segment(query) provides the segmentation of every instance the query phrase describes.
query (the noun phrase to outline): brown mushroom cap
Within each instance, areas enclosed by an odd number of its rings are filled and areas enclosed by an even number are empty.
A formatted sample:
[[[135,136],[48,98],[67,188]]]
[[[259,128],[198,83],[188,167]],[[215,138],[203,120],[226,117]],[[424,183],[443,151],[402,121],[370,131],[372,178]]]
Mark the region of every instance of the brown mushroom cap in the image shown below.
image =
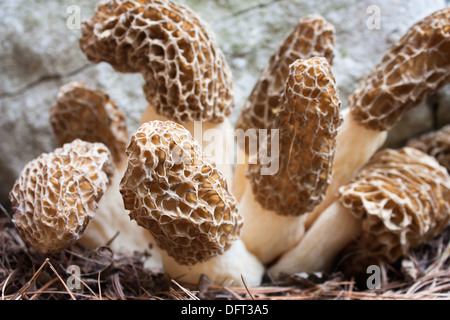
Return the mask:
[[[448,171],[450,171],[450,124],[438,130],[424,134],[416,138],[411,139],[407,144],[407,146],[415,148],[424,152],[436,158],[441,165],[447,168]]]
[[[419,104],[426,96],[436,91],[450,80],[450,8],[447,7],[428,16],[414,25],[394,44],[374,70],[364,79],[360,83],[358,88],[349,98],[349,103],[355,120],[367,127],[374,130],[388,130],[394,126],[405,112]]]
[[[257,128],[266,129],[272,128],[276,112],[280,109],[280,100],[283,94],[285,87],[285,82],[289,74],[289,68],[290,64],[299,59],[306,59],[314,57],[325,57],[331,65],[334,55],[335,27],[318,14],[310,14],[299,20],[295,26],[286,37],[272,56],[260,76],[242,110],[239,118],[235,127],[245,130]]]
[[[126,209],[130,211],[130,217],[153,234],[159,247],[164,250],[180,264],[192,265],[209,259],[224,252],[239,237],[242,224],[242,219],[238,213],[236,200],[229,192],[224,176],[217,170],[215,163],[201,153],[201,147],[185,128],[171,121],[152,121],[143,124],[133,136],[127,150],[128,158],[128,166],[121,183],[121,191]]]
[[[125,150],[128,143],[128,135],[125,117],[108,95],[100,91],[88,87],[86,83],[78,81],[74,81],[62,86],[57,93],[56,102],[52,107],[50,111],[50,120],[57,138],[60,145],[79,139],[89,142],[99,142],[103,143],[108,147],[112,154],[116,163],[121,161],[125,154]]]
[[[279,130],[279,169],[275,174],[267,175],[262,174],[263,164],[259,163],[249,165],[247,174],[257,201],[267,210],[272,210],[281,215],[294,216],[309,212],[322,201],[331,179],[332,169],[337,132],[342,120],[340,113],[341,103],[338,96],[338,90],[327,60],[321,57],[317,57],[305,60],[298,60],[290,65],[290,71],[286,84],[282,105],[276,116],[274,128]],[[261,147],[263,155],[271,148],[271,140],[266,145]]]
[[[113,171],[112,157],[106,146],[100,143],[90,143],[79,140],[75,140],[50,153],[43,154],[26,165],[10,193],[10,198],[13,209],[13,220],[25,242],[37,251],[43,254],[60,252],[80,238],[97,209],[99,201],[103,195]]]
[[[386,149],[378,152],[362,170],[357,174],[352,183],[339,188],[340,204],[349,209],[356,217],[362,221],[362,234],[350,247],[353,254],[347,256],[344,265],[351,270],[364,271],[368,265],[382,262],[391,263],[400,257],[407,254],[410,249],[430,240],[443,231],[450,221],[450,177],[446,169],[439,164],[436,159],[414,148],[406,147],[398,150]]]
[[[188,8],[170,1],[146,0],[135,1],[115,0],[99,4],[94,17],[82,25],[81,47],[90,61],[97,63],[103,61],[110,63],[119,72],[141,72],[146,82],[144,89],[149,104],[155,108],[158,113],[178,122],[201,121],[221,122],[231,113],[234,103],[232,75],[223,54],[217,45],[210,27],[195,13]]]

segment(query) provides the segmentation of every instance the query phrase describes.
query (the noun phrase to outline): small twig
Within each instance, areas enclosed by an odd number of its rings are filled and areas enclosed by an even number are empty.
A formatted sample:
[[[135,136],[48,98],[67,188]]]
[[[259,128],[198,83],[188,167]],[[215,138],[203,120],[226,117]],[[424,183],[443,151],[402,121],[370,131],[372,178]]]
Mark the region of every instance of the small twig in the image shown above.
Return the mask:
[[[8,212],[3,206],[3,205],[0,204],[0,210],[3,214],[4,213],[11,223],[13,223],[13,219],[12,218]]]
[[[106,247],[110,246],[113,241],[119,236],[120,232],[118,230],[113,237],[107,242],[105,246],[108,246]]]
[[[116,272],[113,277],[113,287],[116,294],[121,300],[126,300],[125,296],[123,292],[122,287],[120,283],[119,275]]]
[[[347,291],[347,296],[346,300],[351,300],[351,298],[353,291],[354,283],[352,280],[349,285],[349,289]]]
[[[246,289],[252,300],[255,300],[252,294],[247,286],[244,278],[242,274],[241,277],[242,281],[244,285],[244,286]]]
[[[54,283],[59,280],[56,276],[55,278],[54,278],[48,282],[41,288],[31,297],[30,296],[30,300],[34,300],[40,295],[45,292],[45,288],[46,289]]]
[[[243,300],[241,296],[240,296],[234,291],[227,287],[224,287],[224,289],[230,293],[233,297],[234,299],[239,300]]]
[[[15,269],[14,271],[12,271],[5,281],[3,286],[2,289],[2,300],[6,300],[5,299],[4,295],[6,286],[10,278],[11,278],[15,275],[16,271]]]
[[[173,279],[172,278],[171,282],[178,286],[181,290],[194,300],[201,300],[193,294],[188,290],[183,287],[177,282]]]
[[[72,276],[76,278],[77,280],[87,288],[96,299],[98,299],[98,297],[92,289],[80,278],[74,274]]]
[[[98,279],[97,283],[98,282],[99,298],[101,301],[102,299],[102,291],[100,282],[100,278],[101,272],[98,272]]]
[[[57,271],[50,262],[48,258],[46,258],[46,263],[47,261],[49,265],[52,270],[59,279],[62,284],[71,298],[73,300],[77,300],[68,287]]]
[[[13,300],[17,300],[21,298],[26,295],[29,290],[44,267],[48,262],[48,259],[46,259],[39,268],[33,275],[31,279],[16,293],[10,298]]]

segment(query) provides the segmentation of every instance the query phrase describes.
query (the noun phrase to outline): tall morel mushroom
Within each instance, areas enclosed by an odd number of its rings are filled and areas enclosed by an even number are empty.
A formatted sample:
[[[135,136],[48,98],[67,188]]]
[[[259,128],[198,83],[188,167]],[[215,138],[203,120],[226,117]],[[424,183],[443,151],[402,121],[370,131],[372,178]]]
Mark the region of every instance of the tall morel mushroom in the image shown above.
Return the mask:
[[[299,59],[308,59],[314,57],[325,57],[331,66],[334,57],[335,27],[327,21],[322,16],[315,14],[310,14],[300,19],[285,38],[271,57],[268,63],[262,71],[250,95],[244,105],[236,124],[236,129],[244,131],[247,135],[250,133],[249,139],[255,139],[259,129],[269,130],[273,127],[276,115],[280,107],[282,98],[285,88],[285,83],[289,73],[289,65]],[[250,149],[245,145],[245,141],[241,139],[238,144],[239,150],[245,154],[243,161],[238,155],[239,162],[235,165],[234,194],[239,201],[244,192],[247,182],[245,175],[245,171],[248,165]]]
[[[181,124],[188,129],[201,144],[205,151],[212,149],[210,153],[232,184],[232,157],[230,139],[223,139],[219,142],[206,139],[201,133],[209,129],[216,129],[223,134],[231,127],[228,118],[234,106],[233,84],[231,71],[222,52],[216,43],[214,35],[208,24],[189,8],[166,0],[146,0],[142,1],[112,0],[107,2],[101,2],[97,7],[95,16],[82,24],[81,47],[90,61],[97,63],[104,61],[112,65],[115,70],[122,72],[137,72],[142,74],[146,82],[143,88],[149,105],[142,115],[141,124],[153,120],[170,120]],[[195,122],[201,122],[203,131],[195,134]]]
[[[136,251],[145,252],[151,252],[151,257],[146,260],[146,266],[160,266],[160,256],[153,247],[152,251],[149,246],[155,242],[150,233],[146,230],[137,225],[135,221],[130,221],[128,214],[123,205],[123,201],[119,189],[119,185],[127,164],[126,147],[129,142],[125,118],[120,110],[107,94],[91,87],[84,82],[74,81],[61,87],[57,94],[55,103],[50,110],[50,119],[56,138],[61,145],[77,139],[90,142],[100,142],[106,145],[113,155],[114,167],[110,185],[108,186],[96,212],[95,217],[91,222],[79,242],[88,247],[94,248],[104,245],[109,244],[112,249],[117,252],[132,254]]]
[[[450,77],[450,8],[445,8],[426,17],[412,26],[390,49],[372,72],[361,81],[358,87],[348,99],[349,108],[343,113],[344,121],[337,138],[337,146],[334,165],[335,170],[325,199],[313,212],[309,213],[306,228],[310,227],[325,208],[329,206],[336,198],[339,187],[344,184],[348,183],[360,167],[367,162],[385,141],[389,130],[396,124],[405,112],[421,103],[424,98],[436,91],[449,81]]]
[[[347,267],[357,274],[372,264],[391,263],[400,257],[407,254],[410,249],[430,240],[443,231],[450,221],[450,176],[445,168],[440,165],[436,159],[414,148],[405,147],[399,150],[387,149],[380,151],[363,167],[349,184],[342,186],[339,190],[339,199],[329,206],[307,233],[298,246],[269,270],[273,274],[284,272],[290,273],[301,272],[329,271],[339,253],[347,246],[354,242],[352,254],[346,256]]]
[[[127,149],[128,166],[121,182],[121,191],[126,209],[130,210],[130,217],[143,227],[150,230],[162,252],[164,270],[172,277],[188,283],[197,284],[202,274],[206,275],[213,283],[222,284],[243,285],[241,278],[243,276],[247,285],[259,285],[264,269],[258,260],[248,252],[240,238],[243,221],[238,212],[236,198],[229,192],[226,180],[209,156],[203,154],[198,143],[184,127],[171,121],[152,121],[143,124],[133,136]]]
[[[270,137],[268,143],[259,147],[263,154],[272,149],[271,144],[276,143],[275,149],[278,153],[276,171],[264,173],[266,166],[259,160],[257,164],[249,164],[248,173],[249,184],[240,202],[240,210],[247,222],[243,229],[242,237],[248,248],[264,263],[269,263],[298,242],[303,235],[305,215],[322,201],[330,181],[337,132],[341,123],[340,106],[337,87],[326,58],[317,58],[298,60],[291,64],[289,74],[285,83],[285,90],[280,108],[275,117],[273,128],[279,129],[278,140]]]
[[[75,140],[49,153],[45,153],[28,163],[24,168],[10,193],[10,197],[13,213],[12,219],[25,242],[37,251],[43,254],[59,253],[79,240],[97,210],[99,202],[104,194],[110,181],[113,171],[112,157],[107,147],[100,143],[90,143],[79,140]]]

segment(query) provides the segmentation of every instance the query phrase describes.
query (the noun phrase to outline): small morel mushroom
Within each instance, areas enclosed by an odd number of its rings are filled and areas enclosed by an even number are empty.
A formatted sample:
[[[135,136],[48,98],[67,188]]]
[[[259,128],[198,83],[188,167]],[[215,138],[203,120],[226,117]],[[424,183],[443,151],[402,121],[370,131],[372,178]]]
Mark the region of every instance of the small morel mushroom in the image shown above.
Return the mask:
[[[387,149],[378,152],[358,173],[349,184],[342,186],[339,190],[339,198],[324,211],[296,248],[291,251],[269,269],[270,274],[305,272],[328,271],[332,268],[339,253],[353,242],[352,253],[346,256],[346,265],[356,273],[366,269],[369,264],[391,263],[400,257],[407,254],[410,249],[430,240],[443,231],[450,221],[450,176],[445,168],[438,163],[436,159],[414,148],[406,147],[397,150]]]
[[[242,238],[250,251],[256,255],[263,263],[269,263],[298,242],[303,236],[305,215],[322,201],[330,181],[337,132],[341,122],[340,105],[336,84],[326,59],[317,57],[305,60],[298,60],[291,64],[280,109],[276,114],[274,128],[278,129],[279,140],[269,138],[268,143],[260,147],[263,154],[272,148],[271,144],[276,143],[278,170],[264,174],[265,165],[260,161],[256,164],[249,164],[247,172],[249,183],[240,202],[240,211],[247,221],[243,229]]]
[[[243,285],[241,276],[245,279],[246,285],[255,286],[260,284],[264,269],[256,257],[250,254],[240,239],[240,234],[243,222],[238,212],[236,198],[229,192],[225,178],[208,156],[203,154],[198,143],[184,127],[171,121],[152,121],[143,124],[133,136],[127,149],[128,159],[128,166],[121,182],[121,191],[126,209],[130,210],[130,217],[152,233],[162,251],[164,270],[169,276],[191,284],[197,284],[202,274],[206,275],[212,283],[221,284]]]
[[[325,208],[329,206],[336,198],[339,187],[344,184],[348,183],[361,166],[382,146],[386,139],[387,133],[400,119],[405,112],[421,103],[426,96],[432,94],[450,80],[450,8],[445,8],[428,16],[415,24],[393,45],[380,62],[368,76],[361,81],[358,87],[348,99],[349,106],[343,114],[344,121],[337,138],[337,147],[335,155],[334,174],[325,199],[313,212],[309,213],[306,228],[310,227]]]
[[[206,153],[210,145],[211,155],[232,184],[232,141],[223,138],[220,142],[205,138],[201,134],[209,129],[216,129],[223,135],[232,129],[228,119],[234,106],[234,88],[231,71],[222,52],[216,43],[214,35],[208,24],[189,8],[166,0],[148,0],[142,1],[112,0],[99,3],[94,17],[83,23],[80,45],[90,61],[97,63],[102,61],[107,62],[120,72],[137,72],[142,74],[146,82],[143,88],[147,100],[149,104],[142,116],[141,123],[154,120],[169,120],[182,124],[199,141]],[[194,122],[201,122],[203,131],[195,134]],[[221,145],[213,148],[213,143]]]
[[[314,57],[325,57],[331,66],[334,55],[335,29],[333,25],[327,21],[322,16],[315,14],[310,14],[300,19],[285,38],[262,71],[250,95],[242,109],[236,124],[236,129],[240,129],[247,133],[251,130],[255,130],[263,129],[270,130],[273,126],[276,114],[280,108],[281,99],[285,89],[285,83],[289,73],[289,65],[299,59],[306,59]],[[245,141],[240,141],[239,147],[245,154],[245,159],[244,163],[237,163],[235,167],[234,182],[234,193],[237,199],[240,200],[247,184],[245,173],[249,159],[249,149],[242,145]],[[258,132],[254,132],[256,136]]]
[[[43,254],[59,253],[79,240],[98,208],[98,204],[106,190],[113,172],[112,157],[107,147],[100,143],[90,143],[79,140],[75,140],[49,153],[45,153],[28,163],[21,173],[10,193],[10,199],[13,211],[12,219],[25,242],[34,249]]]
[[[92,248],[108,244],[114,251],[132,254],[136,251],[146,252],[150,251],[149,244],[155,243],[150,233],[146,230],[137,225],[135,221],[130,221],[127,210],[125,210],[119,189],[119,185],[127,164],[126,147],[129,142],[125,118],[120,110],[108,95],[99,90],[94,89],[83,82],[75,81],[62,86],[58,92],[55,103],[50,110],[50,120],[56,137],[60,144],[68,143],[76,139],[91,142],[100,142],[106,145],[114,157],[114,168],[110,183],[98,207],[95,217],[90,223],[79,243]],[[160,266],[160,256],[153,247],[150,257],[146,261],[146,266]]]
[[[442,128],[438,130],[424,134],[418,137],[411,139],[407,142],[407,146],[415,148],[424,152],[436,158],[440,164],[447,168],[448,171],[450,171],[450,125],[447,125]]]

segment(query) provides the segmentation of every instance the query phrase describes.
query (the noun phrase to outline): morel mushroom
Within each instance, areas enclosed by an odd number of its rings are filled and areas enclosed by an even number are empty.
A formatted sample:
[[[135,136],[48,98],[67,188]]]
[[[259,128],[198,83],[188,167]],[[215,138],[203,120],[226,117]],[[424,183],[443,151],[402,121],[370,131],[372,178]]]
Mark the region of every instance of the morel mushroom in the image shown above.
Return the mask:
[[[55,103],[50,110],[50,121],[57,140],[60,145],[79,139],[89,142],[100,142],[104,144],[108,147],[114,158],[115,163],[121,166],[125,156],[125,150],[129,140],[125,117],[117,106],[108,95],[101,91],[88,86],[85,82],[79,81],[73,81],[62,86],[58,91]]]
[[[223,284],[243,285],[241,278],[243,276],[247,285],[259,285],[264,269],[258,260],[248,252],[240,238],[243,221],[238,212],[236,199],[229,191],[224,177],[209,156],[203,154],[198,143],[184,127],[171,121],[152,121],[143,124],[133,136],[127,149],[128,159],[128,166],[121,183],[121,191],[126,209],[130,210],[130,217],[152,233],[162,251],[164,269],[169,276],[191,284],[197,284],[203,273],[214,283]]]
[[[289,65],[299,59],[308,59],[314,57],[325,57],[331,66],[334,55],[335,27],[327,21],[322,16],[315,14],[311,14],[302,18],[298,22],[285,38],[262,71],[250,95],[242,109],[235,128],[243,130],[247,135],[252,129],[257,136],[257,130],[262,129],[270,130],[274,124],[276,114],[280,108],[281,98],[285,89],[285,83],[289,73]],[[248,182],[245,176],[245,171],[249,161],[249,149],[244,146],[245,141],[239,141],[239,152],[243,152],[245,156],[242,161],[238,155],[240,163],[236,163],[235,167],[234,182],[234,194],[239,201],[243,193]]]
[[[126,147],[129,142],[125,118],[120,110],[107,94],[99,90],[94,89],[83,82],[75,81],[62,86],[58,92],[55,103],[50,110],[50,120],[59,144],[69,143],[75,139],[79,139],[90,142],[100,142],[105,144],[111,152],[114,158],[114,168],[111,182],[99,204],[95,217],[90,223],[79,243],[92,248],[108,244],[114,251],[132,254],[136,251],[150,251],[149,244],[156,242],[148,231],[137,225],[135,221],[130,221],[128,214],[123,205],[123,201],[119,189],[119,184],[127,165]],[[153,247],[151,257],[146,260],[146,266],[160,266],[160,256]]]
[[[12,219],[25,242],[34,249],[43,254],[59,253],[79,240],[97,210],[99,202],[104,194],[110,181],[113,171],[112,157],[107,147],[100,143],[90,143],[79,140],[75,140],[49,153],[45,153],[28,163],[24,168],[10,193],[10,199],[13,211]]]
[[[221,141],[206,141],[206,137],[194,134],[194,122],[201,122],[203,131],[214,128],[223,135],[232,129],[228,119],[234,105],[234,100],[232,74],[209,26],[195,12],[184,6],[165,0],[147,0],[143,1],[114,0],[100,3],[97,7],[95,16],[82,25],[81,47],[90,61],[97,63],[102,61],[107,62],[120,72],[137,72],[142,74],[146,82],[143,88],[149,105],[142,115],[141,124],[153,120],[170,120],[181,124],[188,129],[201,144],[205,151],[212,149],[210,153],[232,184],[232,141],[225,139]]]
[[[443,231],[450,221],[450,176],[445,168],[440,165],[436,159],[414,148],[405,147],[399,150],[387,149],[380,151],[363,167],[349,184],[342,186],[339,190],[339,198],[323,212],[296,248],[285,255],[269,270],[270,274],[324,271],[330,271],[337,256],[346,246],[354,242],[352,254],[347,256],[347,266],[357,273],[371,264],[391,263],[400,257],[407,254],[409,250],[429,240]]]
[[[291,64],[280,109],[276,114],[274,128],[279,130],[279,140],[270,138],[266,145],[260,146],[263,155],[272,148],[271,144],[276,143],[275,149],[279,156],[274,159],[279,163],[275,172],[264,173],[265,167],[261,160],[256,164],[249,164],[248,173],[249,184],[240,202],[240,210],[247,222],[243,229],[242,237],[249,250],[253,253],[264,263],[269,263],[298,242],[303,235],[305,215],[322,201],[330,181],[337,132],[341,122],[340,105],[337,87],[326,58],[313,58],[305,60],[298,60]]]
[[[348,183],[361,166],[373,155],[386,140],[387,133],[399,120],[405,112],[421,103],[425,97],[436,91],[450,80],[450,8],[445,8],[430,15],[413,25],[391,48],[385,55],[382,60],[369,75],[360,82],[359,86],[349,98],[349,110],[343,114],[344,120],[337,138],[337,147],[335,155],[334,172],[326,198],[313,212],[309,213],[306,228],[310,227],[321,213],[326,208],[336,199],[338,189],[342,185]]]

